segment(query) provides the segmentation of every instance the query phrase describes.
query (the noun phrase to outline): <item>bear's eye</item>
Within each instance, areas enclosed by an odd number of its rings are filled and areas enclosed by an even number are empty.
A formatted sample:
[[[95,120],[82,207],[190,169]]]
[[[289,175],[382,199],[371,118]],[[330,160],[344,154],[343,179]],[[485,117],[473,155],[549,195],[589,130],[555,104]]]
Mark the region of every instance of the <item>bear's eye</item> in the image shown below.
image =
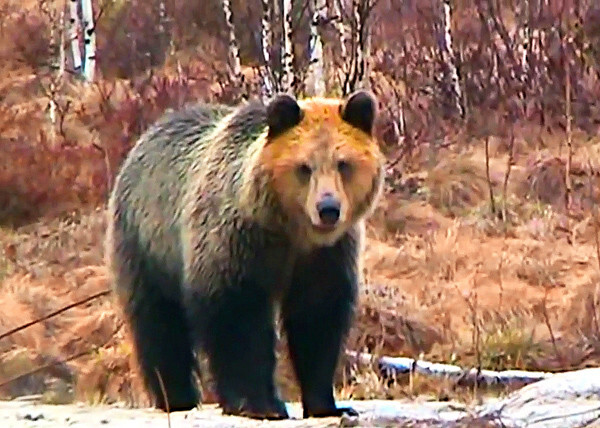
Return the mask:
[[[351,167],[350,163],[344,160],[340,160],[337,164],[337,168],[341,175],[348,175],[351,171]]]
[[[312,168],[307,164],[305,163],[300,165],[297,169],[298,176],[302,179],[307,179],[311,176],[312,172]]]

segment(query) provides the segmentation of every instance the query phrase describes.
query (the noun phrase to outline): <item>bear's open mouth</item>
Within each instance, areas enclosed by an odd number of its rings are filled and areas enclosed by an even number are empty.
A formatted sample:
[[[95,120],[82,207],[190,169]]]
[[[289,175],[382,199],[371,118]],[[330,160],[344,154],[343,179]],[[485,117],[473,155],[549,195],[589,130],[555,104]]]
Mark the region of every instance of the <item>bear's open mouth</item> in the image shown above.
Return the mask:
[[[331,232],[335,229],[335,225],[318,224],[314,224],[313,222],[312,226],[314,230],[320,233],[327,233]]]

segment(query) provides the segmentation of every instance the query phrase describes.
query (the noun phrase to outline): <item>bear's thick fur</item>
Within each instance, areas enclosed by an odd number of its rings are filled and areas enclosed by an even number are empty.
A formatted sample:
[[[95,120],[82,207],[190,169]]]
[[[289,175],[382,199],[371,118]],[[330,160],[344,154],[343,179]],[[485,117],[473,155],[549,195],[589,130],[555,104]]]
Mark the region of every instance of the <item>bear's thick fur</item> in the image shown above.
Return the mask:
[[[377,110],[373,95],[360,90],[343,100],[319,98],[298,101],[289,95],[277,95],[267,105],[252,101],[236,108],[200,103],[166,115],[141,136],[123,163],[110,198],[106,253],[113,286],[133,334],[136,353],[145,384],[158,408],[174,410],[192,409],[201,400],[194,375],[198,366],[196,351],[206,352],[223,413],[278,420],[289,416],[274,383],[275,352],[274,314],[278,307],[288,340],[291,359],[300,384],[305,417],[339,415],[354,410],[337,408],[333,396],[333,378],[341,348],[352,318],[357,291],[364,224],[380,194],[383,180],[383,157],[371,134]],[[166,392],[166,403],[160,380]]]

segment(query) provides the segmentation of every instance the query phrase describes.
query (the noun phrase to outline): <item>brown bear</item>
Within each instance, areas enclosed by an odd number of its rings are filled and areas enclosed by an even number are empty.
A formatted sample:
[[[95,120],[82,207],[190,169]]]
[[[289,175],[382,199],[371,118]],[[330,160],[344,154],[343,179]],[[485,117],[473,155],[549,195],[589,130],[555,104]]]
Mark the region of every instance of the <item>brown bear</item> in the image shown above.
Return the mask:
[[[360,273],[359,262],[365,220],[381,194],[385,161],[372,134],[378,106],[372,93],[359,90],[344,99],[317,98],[298,100],[289,95],[278,95],[266,104],[253,100],[235,108],[199,103],[167,114],[142,135],[122,165],[110,197],[106,253],[112,283],[133,335],[137,358],[148,391],[159,409],[175,411],[194,408],[201,399],[195,376],[198,366],[196,351],[205,352],[223,413],[270,419],[288,418],[288,412],[275,387],[275,315],[278,311],[288,342],[291,360],[301,388],[304,418],[357,413],[351,408],[337,408],[333,394],[333,380],[339,356],[352,319]]]

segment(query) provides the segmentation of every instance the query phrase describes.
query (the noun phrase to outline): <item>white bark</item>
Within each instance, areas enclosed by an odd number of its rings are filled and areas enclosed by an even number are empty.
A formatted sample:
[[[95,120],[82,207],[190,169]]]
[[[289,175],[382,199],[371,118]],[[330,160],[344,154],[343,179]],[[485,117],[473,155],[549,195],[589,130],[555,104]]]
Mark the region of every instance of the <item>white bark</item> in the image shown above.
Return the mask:
[[[462,96],[455,59],[452,42],[451,31],[451,7],[450,0],[443,0],[443,15],[442,17],[443,35],[442,58],[445,64],[446,69],[449,75],[448,77],[450,81],[450,89],[454,98],[455,107],[461,116],[464,114],[461,102]]]
[[[283,0],[283,8],[281,16],[283,24],[283,29],[282,58],[282,65],[283,73],[281,81],[282,91],[294,94],[294,83],[293,57],[292,30],[292,0]]]
[[[231,0],[222,0],[222,5],[229,34],[228,63],[230,70],[229,70],[233,81],[235,85],[239,85],[242,83],[241,60],[240,62],[239,48],[235,32],[235,26],[233,20],[233,15],[231,5]]]
[[[50,123],[49,136],[51,142],[54,143],[56,136],[57,115],[58,109],[57,98],[62,85],[65,69],[65,10],[63,6],[59,11],[45,3],[42,10],[47,16],[50,22],[50,53],[53,57],[49,79],[48,88],[46,94],[49,99],[48,108],[48,118]]]
[[[59,35],[58,58],[58,66],[57,77],[60,82],[64,76],[65,70],[66,55],[65,48],[65,12],[62,8],[59,17]]]
[[[160,1],[159,6],[159,23],[158,30],[160,35],[161,35],[165,32],[166,26],[166,24],[165,26],[167,16],[166,15],[166,8],[165,3],[164,1]]]
[[[158,34],[162,43],[161,49],[164,50],[165,60],[170,57],[175,56],[176,49],[174,40],[172,36],[171,29],[172,29],[171,24],[170,18],[167,12],[165,0],[161,0],[159,4],[159,17]]]
[[[326,0],[311,0],[313,11],[312,19],[310,27],[310,42],[309,46],[310,56],[306,87],[308,95],[315,96],[324,96],[326,92],[326,86],[324,68],[325,70],[322,39],[319,30],[321,24],[325,18],[327,7]]]
[[[522,18],[522,32],[521,55],[521,66],[524,77],[527,75],[529,69],[528,58],[528,53],[531,47],[531,33],[529,23],[529,0],[522,0],[522,8],[521,12]]]
[[[262,70],[262,96],[265,101],[273,95],[274,91],[273,72],[272,72],[270,52],[271,42],[273,37],[272,34],[271,19],[272,15],[271,6],[272,0],[262,0],[262,6],[263,10],[261,26],[262,53],[264,62]]]
[[[370,0],[362,0],[366,2],[365,7],[368,12],[363,16],[361,16],[361,50],[361,65],[362,69],[361,76],[361,87],[364,89],[370,89],[371,57],[371,29],[367,22],[368,16],[374,5],[374,1]]]
[[[69,30],[68,30],[73,66],[74,73],[79,74],[82,70],[82,63],[80,46],[79,41],[79,34],[80,22],[78,12],[78,0],[69,0]]]
[[[412,371],[428,377],[445,378],[471,383],[477,382],[481,384],[492,385],[503,385],[508,386],[515,383],[522,384],[528,384],[552,377],[554,373],[516,370],[495,371],[482,369],[480,372],[476,368],[464,369],[455,365],[440,363],[435,363],[404,357],[393,357],[383,356],[378,358],[371,354],[351,351],[346,351],[347,356],[361,364],[370,364],[374,363],[378,365],[381,372],[394,374],[396,375],[409,373]]]
[[[354,55],[353,68],[351,71],[355,78],[350,80],[356,79],[360,73],[360,71],[362,64],[362,51],[360,45],[360,41],[361,21],[360,12],[361,0],[353,0],[352,4],[353,4],[352,10],[354,22],[355,26],[352,33],[353,40],[352,45],[354,49]],[[355,88],[348,86],[345,91],[346,94],[350,93]],[[353,82],[349,82],[350,85]]]
[[[84,33],[84,53],[85,57],[84,61],[83,73],[84,77],[87,82],[92,82],[94,79],[96,60],[96,38],[92,0],[82,0],[82,14]]]
[[[405,114],[404,111],[404,104],[402,100],[400,100],[399,103],[399,118],[400,130],[399,128],[400,135],[404,137],[406,134]]]
[[[335,27],[337,31],[339,39],[341,65],[344,70],[347,66],[347,61],[348,59],[347,54],[346,39],[347,41],[346,33],[346,29],[344,23],[342,12],[341,0],[332,0],[333,15],[337,17],[335,23]]]
[[[527,94],[527,89],[529,70],[529,64],[528,59],[531,46],[531,34],[529,14],[529,0],[521,0],[521,8],[520,12],[521,20],[521,24],[519,30],[521,40],[520,49],[520,63],[521,67],[520,74],[520,79],[523,86],[520,95],[521,98],[524,102]]]
[[[371,34],[368,23],[368,19],[375,2],[371,0],[352,0],[352,26],[351,37],[352,37],[350,65],[345,73],[344,84],[342,88],[343,94],[347,94],[354,90],[359,86],[366,89],[370,87],[370,64]]]

